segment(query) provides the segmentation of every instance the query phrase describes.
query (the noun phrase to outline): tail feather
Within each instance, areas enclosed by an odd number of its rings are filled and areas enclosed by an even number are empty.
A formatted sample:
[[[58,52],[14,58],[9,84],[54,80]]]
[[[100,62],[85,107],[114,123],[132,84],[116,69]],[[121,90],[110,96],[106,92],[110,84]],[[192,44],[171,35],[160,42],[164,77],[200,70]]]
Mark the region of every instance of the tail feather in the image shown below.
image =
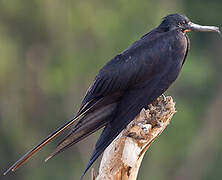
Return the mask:
[[[116,103],[111,104],[107,105],[104,107],[102,107],[94,112],[92,112],[83,117],[76,126],[73,131],[70,132],[64,139],[56,148],[45,160],[46,161],[68,148],[74,144],[78,142],[91,134],[102,127],[105,126],[110,119],[109,120],[110,117],[113,113],[116,107]]]
[[[74,121],[78,119],[78,117],[76,117],[72,119],[66,123],[66,124],[59,128],[55,131],[49,135],[44,139],[36,146],[29,151],[24,155],[17,161],[8,169],[4,173],[5,176],[10,170],[14,171],[27,160],[34,154],[38,151],[44,146],[47,144],[54,138],[60,134],[68,127],[72,125]]]

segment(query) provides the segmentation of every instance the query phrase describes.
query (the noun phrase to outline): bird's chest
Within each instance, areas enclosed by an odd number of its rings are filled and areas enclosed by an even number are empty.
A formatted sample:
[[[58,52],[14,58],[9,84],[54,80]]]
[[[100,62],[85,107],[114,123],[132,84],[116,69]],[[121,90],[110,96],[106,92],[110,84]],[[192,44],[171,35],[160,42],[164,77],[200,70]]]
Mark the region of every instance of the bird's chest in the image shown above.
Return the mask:
[[[179,34],[172,38],[172,41],[167,44],[169,44],[168,47],[168,51],[170,60],[174,62],[177,61],[182,64],[187,52],[188,45],[188,41],[186,36],[182,34]]]
[[[161,70],[163,71],[167,69],[168,68],[172,68],[180,70],[182,66],[187,53],[188,47],[188,42],[186,37],[183,33],[179,33],[175,35],[167,38],[159,45],[159,55],[156,51],[156,54],[158,54],[158,59],[157,57],[155,61],[154,59],[155,65],[156,72],[157,71]]]
[[[176,36],[171,38],[170,40],[166,42],[165,48],[165,52],[162,53],[162,57],[160,58],[162,63],[162,67],[161,65],[162,71],[162,77],[166,83],[171,83],[176,80],[180,72],[186,57],[188,52],[189,44],[187,37],[184,34],[180,33],[182,34],[177,34]],[[166,55],[164,58],[164,54]]]

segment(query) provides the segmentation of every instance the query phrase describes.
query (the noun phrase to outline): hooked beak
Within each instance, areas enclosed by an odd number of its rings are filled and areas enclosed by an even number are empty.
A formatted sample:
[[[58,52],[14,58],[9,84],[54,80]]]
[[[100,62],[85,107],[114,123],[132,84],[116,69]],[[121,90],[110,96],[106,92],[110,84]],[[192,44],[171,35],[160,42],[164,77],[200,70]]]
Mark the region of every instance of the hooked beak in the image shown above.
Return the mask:
[[[219,31],[219,27],[213,26],[204,26],[200,25],[190,22],[189,22],[186,28],[185,32],[191,31],[206,32],[216,32],[220,34],[221,34],[220,29]]]

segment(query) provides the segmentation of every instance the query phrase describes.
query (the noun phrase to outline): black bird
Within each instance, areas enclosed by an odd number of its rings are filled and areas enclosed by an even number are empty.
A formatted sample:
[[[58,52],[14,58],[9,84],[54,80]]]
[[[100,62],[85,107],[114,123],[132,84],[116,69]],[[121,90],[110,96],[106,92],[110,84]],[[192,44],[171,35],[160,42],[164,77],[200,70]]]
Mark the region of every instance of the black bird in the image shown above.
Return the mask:
[[[82,177],[98,157],[102,154],[105,149],[117,136],[135,117],[141,110],[141,109],[149,104],[165,92],[178,76],[188,54],[190,41],[185,33],[189,31],[215,32],[220,33],[219,28],[212,26],[201,26],[193,23],[185,16],[178,14],[171,14],[164,18],[159,26],[143,36],[124,51],[116,56],[111,60],[100,70],[93,83],[88,90],[83,100],[80,108],[74,118],[69,121],[64,125],[48,136],[35,147],[28,152],[10,167],[4,174],[7,174],[10,170],[14,171],[36,152],[71,125],[77,120],[79,120],[62,142],[55,149],[46,160],[47,160],[78,142],[99,129],[105,127],[101,135],[96,144],[93,152],[85,170],[82,175]]]

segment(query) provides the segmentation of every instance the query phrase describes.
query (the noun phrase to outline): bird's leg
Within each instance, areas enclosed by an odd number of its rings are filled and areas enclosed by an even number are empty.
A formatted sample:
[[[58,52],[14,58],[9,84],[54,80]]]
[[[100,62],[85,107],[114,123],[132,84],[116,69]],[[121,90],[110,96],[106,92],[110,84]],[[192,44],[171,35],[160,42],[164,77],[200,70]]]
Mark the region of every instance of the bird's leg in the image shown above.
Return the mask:
[[[161,96],[164,102],[166,101],[166,97],[163,93]]]
[[[160,96],[165,103],[166,101],[167,100],[165,95],[163,94],[161,95]],[[149,110],[149,104],[144,107],[146,111],[148,108]]]

